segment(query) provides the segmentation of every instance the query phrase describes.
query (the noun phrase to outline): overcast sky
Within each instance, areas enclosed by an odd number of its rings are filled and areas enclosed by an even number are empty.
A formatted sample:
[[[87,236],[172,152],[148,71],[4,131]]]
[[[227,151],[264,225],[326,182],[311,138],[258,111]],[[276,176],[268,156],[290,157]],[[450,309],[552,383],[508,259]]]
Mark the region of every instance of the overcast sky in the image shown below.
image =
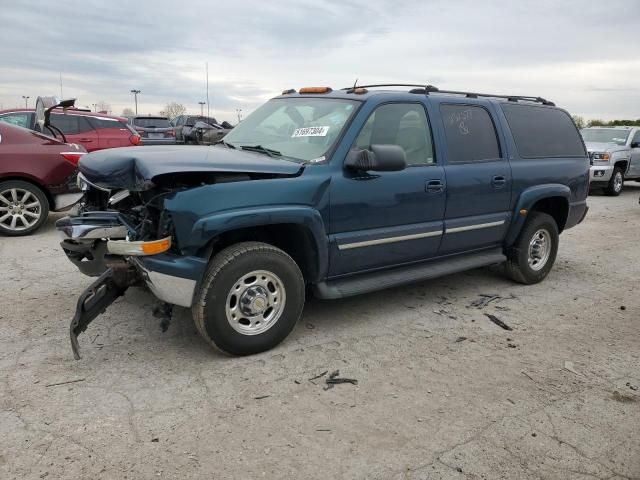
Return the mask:
[[[134,104],[131,89],[140,89],[139,113],[157,113],[168,101],[183,103],[191,113],[199,112],[198,101],[205,101],[205,62],[209,63],[209,96],[212,115],[221,120],[234,120],[237,107],[245,114],[284,89],[312,85],[349,86],[358,78],[360,83],[429,83],[445,89],[461,89],[494,93],[534,95],[549,98],[572,113],[591,118],[640,118],[640,4],[639,0],[545,1],[465,1],[303,0],[169,1],[163,0],[128,2],[93,0],[57,2],[33,0],[20,3],[0,0],[0,104],[4,109],[24,105],[22,95],[30,95],[32,104],[38,95],[60,95],[60,72],[64,97],[77,97],[80,107],[104,100],[116,115]]]

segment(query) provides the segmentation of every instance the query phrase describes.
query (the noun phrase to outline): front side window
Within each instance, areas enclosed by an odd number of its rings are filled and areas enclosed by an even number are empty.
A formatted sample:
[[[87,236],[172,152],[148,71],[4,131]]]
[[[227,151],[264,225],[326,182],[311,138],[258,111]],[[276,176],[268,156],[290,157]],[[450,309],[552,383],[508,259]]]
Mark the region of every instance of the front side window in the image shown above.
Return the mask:
[[[440,108],[446,139],[448,154],[448,162],[453,163],[466,163],[496,160],[500,159],[500,150],[496,132],[493,122],[487,110],[480,106],[457,104],[442,104]]]
[[[260,107],[245,119],[225,136],[224,142],[237,148],[259,147],[270,150],[272,155],[288,157],[287,159],[300,162],[319,161],[326,155],[336,142],[348,121],[356,110],[358,101],[328,98],[302,98],[290,98],[272,99]]]
[[[30,114],[26,112],[22,113],[13,113],[7,114],[0,116],[0,121],[26,128],[29,128],[29,118]]]
[[[399,104],[386,104],[379,107],[370,115],[355,142],[354,149],[370,149],[370,145],[383,144],[399,145],[405,152],[407,165],[422,165],[434,163],[433,145],[428,120],[423,106],[419,104]]]

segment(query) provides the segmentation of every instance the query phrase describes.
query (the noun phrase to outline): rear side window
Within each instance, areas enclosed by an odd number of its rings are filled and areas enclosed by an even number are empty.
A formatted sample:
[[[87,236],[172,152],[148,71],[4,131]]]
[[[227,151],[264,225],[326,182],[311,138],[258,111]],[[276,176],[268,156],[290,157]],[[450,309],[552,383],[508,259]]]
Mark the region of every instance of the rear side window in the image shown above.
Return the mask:
[[[562,110],[556,108],[530,105],[502,104],[501,107],[504,113],[513,136],[520,157],[525,158],[554,157],[584,157],[586,153],[579,133],[569,115]]]
[[[492,120],[489,114],[483,107],[479,106],[456,104],[441,104],[440,109],[445,132],[449,163],[463,163],[487,161],[500,159],[500,150],[495,128]]]
[[[125,128],[125,124],[116,119],[103,118],[95,117],[87,117],[95,129],[123,128]]]
[[[166,128],[170,127],[169,119],[162,117],[143,117],[141,118],[136,118],[133,120],[133,124],[140,127],[147,128]]]
[[[51,113],[51,121],[52,125],[60,130],[65,134],[75,134],[85,132],[91,130],[91,127],[85,118],[77,115],[61,114]]]

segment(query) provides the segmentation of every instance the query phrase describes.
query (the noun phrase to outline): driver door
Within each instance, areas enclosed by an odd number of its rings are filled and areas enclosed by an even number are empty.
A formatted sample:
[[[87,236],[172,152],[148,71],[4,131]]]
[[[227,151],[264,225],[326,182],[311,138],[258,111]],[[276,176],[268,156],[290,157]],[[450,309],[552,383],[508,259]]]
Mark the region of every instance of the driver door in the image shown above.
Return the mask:
[[[635,178],[640,177],[640,129],[635,131],[635,133],[631,141],[630,146],[631,146],[630,153],[630,166],[627,175],[629,177]]]
[[[335,174],[331,184],[330,229],[330,257],[329,276],[335,276],[424,260],[434,256],[438,250],[442,236],[446,186],[444,170],[436,159],[428,117],[423,102],[409,103],[388,103],[377,106],[372,111],[360,113],[368,116],[351,149],[368,149],[373,144],[392,144],[401,146],[405,151],[408,166],[404,170],[392,172],[357,171],[344,168]]]

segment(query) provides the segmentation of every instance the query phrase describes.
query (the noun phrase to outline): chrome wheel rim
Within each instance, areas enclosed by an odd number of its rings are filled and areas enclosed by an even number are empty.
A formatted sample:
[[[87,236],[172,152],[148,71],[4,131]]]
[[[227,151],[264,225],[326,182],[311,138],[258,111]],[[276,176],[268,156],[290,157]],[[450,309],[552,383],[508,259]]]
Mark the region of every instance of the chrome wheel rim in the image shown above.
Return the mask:
[[[551,236],[547,229],[540,229],[535,232],[529,244],[528,261],[529,267],[533,270],[538,271],[545,267],[551,252]]]
[[[282,314],[286,300],[286,292],[283,283],[278,276],[271,272],[264,270],[257,270],[246,274],[239,278],[233,285],[226,299],[225,310],[227,319],[231,327],[237,332],[244,335],[255,335],[263,333],[272,327],[278,320]]]
[[[614,178],[614,189],[616,192],[620,192],[622,188],[623,184],[623,177],[621,173],[617,172]]]
[[[42,213],[42,206],[39,200],[31,191],[20,188],[9,188],[0,192],[0,225],[6,229],[12,231],[23,231],[35,225],[41,217]]]

